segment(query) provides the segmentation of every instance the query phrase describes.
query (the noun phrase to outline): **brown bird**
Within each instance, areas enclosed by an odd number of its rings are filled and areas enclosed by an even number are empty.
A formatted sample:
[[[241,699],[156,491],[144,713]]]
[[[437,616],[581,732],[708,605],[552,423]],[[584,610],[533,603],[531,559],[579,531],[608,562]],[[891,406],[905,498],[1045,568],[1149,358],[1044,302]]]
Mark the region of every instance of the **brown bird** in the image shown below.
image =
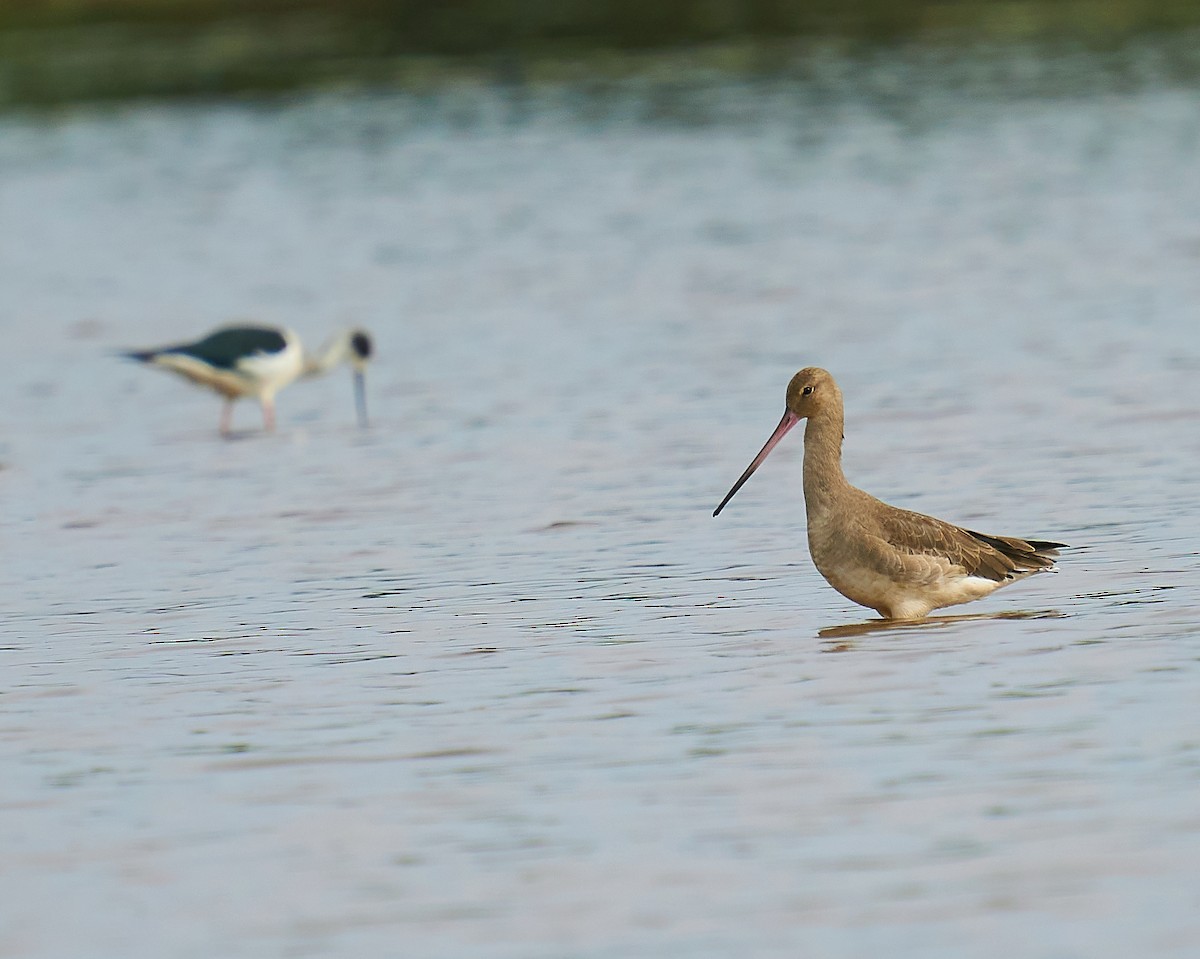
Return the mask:
[[[888,619],[911,620],[924,618],[932,610],[975,600],[1020,579],[1053,566],[1061,543],[980,534],[926,515],[890,506],[848,483],[840,465],[844,423],[843,396],[833,377],[825,370],[811,366],[798,372],[788,384],[785,413],[773,434],[716,509],[715,517],[762,463],[770,452],[800,420],[807,419],[804,441],[803,484],[811,558],[820,573],[839,593]]]

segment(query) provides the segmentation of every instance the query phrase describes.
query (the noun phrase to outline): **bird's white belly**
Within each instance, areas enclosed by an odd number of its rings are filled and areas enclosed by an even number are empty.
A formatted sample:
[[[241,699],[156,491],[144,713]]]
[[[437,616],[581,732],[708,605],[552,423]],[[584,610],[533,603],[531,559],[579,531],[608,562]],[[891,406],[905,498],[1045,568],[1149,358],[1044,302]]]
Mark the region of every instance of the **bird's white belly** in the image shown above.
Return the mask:
[[[819,572],[842,595],[889,618],[902,619],[920,618],[935,609],[967,602],[986,596],[1000,586],[1002,582],[968,574],[960,567],[938,556],[909,556],[904,564],[884,565],[870,562],[858,556],[852,548],[826,542],[818,544],[810,542],[810,549]]]

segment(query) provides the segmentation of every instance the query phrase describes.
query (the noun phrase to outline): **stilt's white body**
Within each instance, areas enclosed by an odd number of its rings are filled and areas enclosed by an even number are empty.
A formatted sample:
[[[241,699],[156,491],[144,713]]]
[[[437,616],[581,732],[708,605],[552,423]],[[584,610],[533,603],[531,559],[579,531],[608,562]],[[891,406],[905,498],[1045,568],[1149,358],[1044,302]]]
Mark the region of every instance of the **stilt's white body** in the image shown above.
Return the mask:
[[[299,378],[305,369],[304,351],[296,334],[289,330],[279,330],[286,342],[284,349],[274,353],[254,353],[237,360],[233,367],[224,370],[187,353],[161,352],[146,361],[150,364],[174,372],[199,385],[213,389],[228,399],[251,397],[265,404],[271,403],[278,392]]]
[[[223,435],[230,432],[233,402],[244,397],[256,397],[262,406],[265,429],[274,428],[274,399],[279,391],[299,378],[319,375],[345,360],[354,367],[360,423],[365,425],[366,417],[363,372],[373,349],[370,337],[361,330],[352,330],[337,336],[316,356],[308,356],[295,332],[267,327],[229,327],[215,331],[197,342],[154,350],[132,352],[126,355],[142,362],[174,372],[194,383],[212,389],[225,399],[220,425]]]

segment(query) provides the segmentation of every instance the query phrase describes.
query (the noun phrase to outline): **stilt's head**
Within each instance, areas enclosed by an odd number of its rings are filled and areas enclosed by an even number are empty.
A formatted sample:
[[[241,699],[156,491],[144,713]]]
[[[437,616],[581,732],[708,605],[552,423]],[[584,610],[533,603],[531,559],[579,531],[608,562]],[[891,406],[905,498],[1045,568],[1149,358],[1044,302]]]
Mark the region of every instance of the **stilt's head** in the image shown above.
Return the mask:
[[[801,420],[815,415],[825,408],[842,405],[840,391],[832,376],[826,370],[816,367],[808,367],[795,374],[789,383],[786,394],[785,411],[777,427],[761,450],[712,514],[716,516],[740,489],[787,433]]]
[[[359,329],[350,332],[347,339],[348,359],[354,372],[355,396],[358,418],[360,427],[366,427],[368,423],[365,382],[365,367],[373,354],[374,346],[370,335]]]
[[[349,352],[349,361],[358,372],[364,370],[367,363],[373,355],[374,349],[373,341],[369,334],[359,328],[349,332],[347,341]]]
[[[360,426],[368,425],[365,390],[365,369],[374,352],[373,340],[369,334],[360,329],[352,329],[336,335],[316,356],[307,357],[303,375],[310,377],[323,374],[340,363],[349,363],[353,372],[356,407]]]

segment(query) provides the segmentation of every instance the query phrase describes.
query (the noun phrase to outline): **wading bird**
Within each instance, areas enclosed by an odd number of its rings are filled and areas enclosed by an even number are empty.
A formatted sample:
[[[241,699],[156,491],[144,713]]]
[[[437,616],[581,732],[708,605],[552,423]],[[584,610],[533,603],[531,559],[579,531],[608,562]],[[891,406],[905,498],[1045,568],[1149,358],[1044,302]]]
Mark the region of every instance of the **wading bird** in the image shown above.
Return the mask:
[[[179,374],[194,383],[212,389],[225,399],[219,426],[222,435],[230,435],[233,404],[242,397],[256,397],[261,404],[265,430],[273,430],[275,422],[274,399],[277,392],[299,378],[319,375],[344,361],[350,364],[354,372],[355,396],[360,426],[367,426],[364,369],[373,352],[373,342],[365,331],[355,329],[335,335],[317,355],[308,356],[294,331],[269,327],[238,326],[219,329],[196,342],[149,350],[126,352],[126,357]]]
[[[812,367],[799,371],[788,384],[784,416],[769,439],[714,512],[716,517],[782,439],[801,419],[807,419],[804,440],[803,483],[810,555],[819,572],[840,594],[888,619],[905,620],[922,619],[932,610],[978,599],[1001,587],[1053,566],[1061,543],[980,534],[922,514],[890,506],[848,483],[841,466],[844,416],[842,395],[832,376],[823,369]]]

